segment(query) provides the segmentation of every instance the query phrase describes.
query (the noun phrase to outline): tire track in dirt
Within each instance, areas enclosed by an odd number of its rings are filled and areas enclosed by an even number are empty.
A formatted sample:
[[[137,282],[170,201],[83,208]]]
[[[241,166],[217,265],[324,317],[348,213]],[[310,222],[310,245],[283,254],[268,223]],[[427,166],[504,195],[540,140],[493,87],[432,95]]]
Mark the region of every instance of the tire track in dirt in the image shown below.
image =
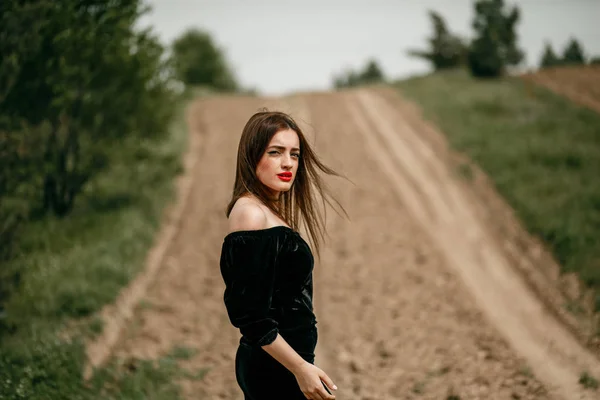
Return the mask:
[[[575,273],[561,273],[561,268],[550,251],[539,239],[528,234],[522,223],[505,199],[500,196],[492,180],[486,176],[482,169],[471,161],[466,155],[454,152],[449,148],[446,138],[434,125],[422,119],[422,112],[418,106],[403,99],[395,91],[388,88],[378,88],[376,93],[386,99],[397,114],[401,115],[403,120],[411,126],[412,130],[419,133],[418,137],[426,140],[436,154],[438,164],[443,163],[449,171],[455,171],[457,175],[463,175],[464,167],[469,174],[467,178],[456,181],[470,198],[471,211],[475,212],[480,223],[488,228],[488,234],[493,234],[495,242],[501,246],[504,254],[534,294],[558,320],[564,324],[572,333],[582,343],[600,360],[600,340],[596,335],[599,316],[593,316],[593,293],[585,293],[589,309],[583,314],[572,314],[565,305],[578,300],[584,290],[580,281]]]
[[[398,112],[374,92],[362,91],[330,94],[304,94],[282,98],[220,97],[196,101],[191,107],[190,134],[202,135],[203,149],[194,170],[189,211],[157,277],[135,319],[120,342],[116,355],[126,359],[130,357],[156,358],[168,353],[175,346],[185,346],[198,350],[192,358],[181,363],[183,367],[208,370],[203,380],[181,380],[186,399],[243,399],[235,381],[234,357],[240,334],[229,323],[222,298],[224,288],[218,266],[221,244],[228,228],[224,213],[233,185],[235,159],[241,129],[251,114],[263,106],[289,112],[296,118],[323,161],[352,180],[353,184],[335,178],[327,182],[350,214],[349,222],[328,211],[329,240],[315,266],[315,304],[320,334],[316,361],[340,387],[337,398],[342,400],[439,399],[455,393],[463,399],[524,399],[579,398],[561,396],[552,385],[542,385],[532,373],[547,377],[532,361],[530,370],[518,345],[514,349],[489,321],[498,322],[479,309],[489,304],[464,290],[471,285],[455,262],[465,260],[480,265],[495,254],[479,251],[480,259],[448,257],[449,242],[464,254],[475,244],[484,249],[484,235],[470,217],[468,206],[429,141],[419,137]],[[495,290],[505,277],[500,277],[483,287]],[[532,307],[529,312],[542,312]],[[459,226],[458,232],[449,228]]]
[[[424,144],[419,134],[403,121],[401,115],[373,92],[361,91],[354,96],[354,102],[363,107],[361,111],[353,104],[354,116],[364,115],[377,126],[374,131],[381,135],[389,150],[389,161],[402,167],[388,173],[409,175],[423,186],[435,186],[424,190],[430,195],[419,200],[429,203],[429,208],[435,210],[436,218],[422,219],[423,213],[419,212],[425,205],[408,197],[403,186],[396,186],[410,209],[415,210],[421,225],[425,228],[463,279],[486,314],[519,353],[525,356],[539,377],[546,382],[548,389],[564,398],[591,398],[591,394],[582,390],[578,382],[579,374],[586,369],[598,375],[600,368],[598,361],[582,347],[562,325],[558,323],[528,289],[493,239],[471,210],[470,201],[460,190],[451,175],[435,157],[417,160],[410,155],[424,153],[418,148]],[[428,169],[423,167],[422,162],[427,162]],[[454,207],[448,210],[451,203]]]
[[[458,277],[453,274],[442,254],[415,220],[412,210],[403,205],[403,198],[393,187],[394,180],[404,178],[399,172],[392,176],[385,175],[385,156],[389,151],[368,121],[363,125],[355,121],[355,111],[347,106],[352,94],[314,94],[308,98],[320,152],[331,166],[347,175],[355,184],[334,180],[331,186],[352,217],[350,223],[334,215],[327,221],[331,238],[316,271],[315,285],[320,337],[320,358],[326,361],[327,371],[340,388],[338,399],[443,399],[454,393],[462,399],[543,399],[552,398],[530,372],[525,363],[487,322]],[[405,180],[401,180],[410,196],[419,199]],[[394,172],[400,167],[391,163]]]

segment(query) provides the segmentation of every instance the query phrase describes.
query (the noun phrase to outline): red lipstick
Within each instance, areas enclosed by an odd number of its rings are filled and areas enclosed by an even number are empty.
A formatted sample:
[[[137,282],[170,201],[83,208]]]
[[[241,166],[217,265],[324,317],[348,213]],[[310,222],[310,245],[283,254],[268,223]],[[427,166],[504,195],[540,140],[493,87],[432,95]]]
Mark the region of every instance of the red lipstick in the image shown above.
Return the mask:
[[[288,182],[290,181],[292,177],[292,173],[290,172],[284,172],[276,175],[282,180],[286,182]]]

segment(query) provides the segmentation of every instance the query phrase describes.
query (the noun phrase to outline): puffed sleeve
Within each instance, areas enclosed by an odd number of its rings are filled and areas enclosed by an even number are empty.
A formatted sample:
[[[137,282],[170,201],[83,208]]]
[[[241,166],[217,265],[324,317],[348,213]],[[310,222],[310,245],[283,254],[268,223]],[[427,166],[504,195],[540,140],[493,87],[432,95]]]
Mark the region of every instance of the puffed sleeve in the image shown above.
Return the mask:
[[[263,346],[272,343],[278,334],[277,322],[269,316],[275,280],[275,270],[278,248],[279,248],[277,238],[264,235],[253,235],[249,233],[231,235],[225,238],[222,249],[220,263],[221,273],[226,286],[224,294],[224,300],[230,321],[235,327],[239,328],[241,333],[249,343]]]

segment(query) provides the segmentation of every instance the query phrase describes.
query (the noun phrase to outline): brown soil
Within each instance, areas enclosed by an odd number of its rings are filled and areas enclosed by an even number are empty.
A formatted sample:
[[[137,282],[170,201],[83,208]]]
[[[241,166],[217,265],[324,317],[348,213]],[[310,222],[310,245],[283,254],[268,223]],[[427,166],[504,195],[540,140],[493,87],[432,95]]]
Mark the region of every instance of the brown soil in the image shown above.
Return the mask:
[[[584,390],[577,381],[584,370],[600,378],[600,364],[525,282],[523,268],[535,268],[534,263],[518,264],[520,247],[507,251],[508,246],[492,227],[494,222],[483,204],[449,165],[444,138],[420,120],[413,107],[387,89],[364,89],[340,93],[304,94],[283,98],[223,97],[196,101],[190,108],[190,133],[202,138],[201,146],[193,151],[197,160],[188,172],[192,179],[188,201],[179,226],[146,293],[145,300],[114,351],[117,357],[160,357],[178,345],[197,349],[195,357],[183,363],[185,367],[209,369],[203,380],[180,382],[188,399],[243,399],[235,381],[233,361],[240,334],[230,325],[222,300],[224,286],[217,265],[227,225],[224,212],[233,184],[235,157],[241,128],[251,114],[263,106],[288,112],[298,119],[322,159],[353,181],[330,180],[331,188],[350,214],[350,222],[328,212],[328,226],[330,237],[315,268],[315,304],[320,336],[316,363],[328,372],[339,388],[337,399],[445,399],[452,393],[463,399],[596,399],[599,393]]]
[[[534,73],[522,75],[524,79],[546,87],[551,90],[566,97],[575,102],[596,111],[600,113],[600,65],[588,65],[586,66],[558,67],[541,70]]]

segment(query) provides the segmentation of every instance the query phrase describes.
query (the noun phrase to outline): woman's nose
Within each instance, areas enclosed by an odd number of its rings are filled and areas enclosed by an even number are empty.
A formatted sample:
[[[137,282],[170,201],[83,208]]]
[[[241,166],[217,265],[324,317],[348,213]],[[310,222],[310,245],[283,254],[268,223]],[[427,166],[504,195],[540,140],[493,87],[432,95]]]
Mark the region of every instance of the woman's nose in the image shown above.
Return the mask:
[[[285,167],[291,167],[292,165],[292,160],[291,155],[284,155],[282,158],[282,166]]]

